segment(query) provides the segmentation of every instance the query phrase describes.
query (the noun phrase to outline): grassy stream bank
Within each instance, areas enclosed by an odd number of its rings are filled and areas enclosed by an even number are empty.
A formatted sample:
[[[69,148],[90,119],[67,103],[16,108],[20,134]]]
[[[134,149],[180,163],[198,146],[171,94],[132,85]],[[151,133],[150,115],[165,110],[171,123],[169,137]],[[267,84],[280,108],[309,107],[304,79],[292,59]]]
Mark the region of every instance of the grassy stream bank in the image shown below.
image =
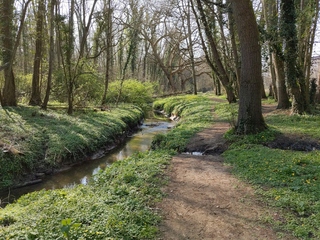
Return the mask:
[[[135,154],[130,158],[117,162],[96,175],[95,180],[84,186],[78,186],[72,189],[65,189],[35,192],[22,197],[16,202],[0,210],[0,239],[139,239],[155,239],[157,235],[157,225],[160,219],[154,208],[155,203],[163,197],[161,187],[167,182],[163,174],[173,155],[184,150],[186,144],[192,135],[204,128],[211,125],[214,121],[211,110],[214,105],[218,117],[214,120],[234,122],[237,112],[237,106],[219,102],[214,102],[206,96],[193,96],[189,95],[158,100],[154,104],[154,109],[163,110],[169,114],[179,115],[181,119],[174,129],[164,135],[160,134],[155,137],[150,151]],[[311,116],[290,116],[283,112],[278,111],[268,115],[266,119],[269,129],[259,134],[243,137],[231,135],[231,131],[225,135],[231,145],[223,155],[226,160],[226,164],[232,165],[235,174],[256,188],[257,194],[263,203],[272,206],[278,212],[277,216],[262,216],[261,220],[271,224],[279,230],[279,239],[283,230],[291,232],[299,239],[320,239],[319,225],[320,221],[320,159],[318,150],[307,152],[269,148],[267,144],[278,137],[280,133],[291,134],[312,138],[318,142],[320,138],[318,127],[320,119],[319,115]],[[101,115],[102,122],[106,122],[105,116]],[[79,123],[83,120],[72,120]],[[112,122],[107,119],[108,125]],[[129,111],[137,111],[133,108]]]
[[[104,171],[99,173],[93,181],[87,185],[78,186],[72,189],[65,189],[34,192],[21,197],[16,203],[7,205],[6,208],[0,210],[0,239],[107,239],[150,239],[155,238],[157,231],[156,225],[160,219],[151,206],[163,196],[160,189],[166,181],[161,175],[173,154],[183,149],[190,136],[212,122],[212,117],[210,111],[213,102],[205,97],[188,96],[168,99],[155,103],[157,109],[163,108],[169,113],[179,115],[183,118],[168,135],[161,135],[153,146],[154,150],[136,154],[128,159],[114,163]]]
[[[36,107],[24,106],[0,109],[0,143],[1,147],[0,156],[0,189],[9,186],[14,185],[24,180],[35,180],[35,173],[45,173],[49,174],[63,166],[73,164],[88,159],[92,153],[102,148],[111,147],[117,144],[124,139],[127,133],[137,126],[143,117],[142,110],[131,105],[123,105],[122,107],[108,111],[97,111],[89,110],[76,112],[74,116],[69,116],[64,113],[56,110],[42,111]]]

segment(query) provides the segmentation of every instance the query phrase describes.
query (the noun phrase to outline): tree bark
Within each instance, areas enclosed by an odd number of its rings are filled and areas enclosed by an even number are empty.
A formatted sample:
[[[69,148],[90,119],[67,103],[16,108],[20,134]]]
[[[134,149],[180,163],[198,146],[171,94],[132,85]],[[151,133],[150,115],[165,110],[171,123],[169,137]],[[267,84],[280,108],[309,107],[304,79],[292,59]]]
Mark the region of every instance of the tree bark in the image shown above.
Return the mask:
[[[107,23],[106,30],[106,67],[105,72],[104,91],[101,103],[102,105],[106,104],[106,99],[111,72],[112,54],[112,13],[113,11],[111,7],[111,0],[108,0],[106,8],[106,15],[107,13],[106,19]]]
[[[3,63],[8,64],[8,67],[4,69],[4,85],[1,104],[3,106],[17,106],[16,89],[15,80],[12,67],[14,46],[13,31],[12,32],[13,26],[13,8],[14,0],[3,0],[2,5],[0,9],[1,13],[1,17],[0,18],[2,23],[1,25],[1,41],[3,49],[2,56]]]
[[[269,54],[270,60],[270,71],[272,83],[271,86],[272,84],[272,97],[276,100],[274,101],[278,101],[278,94],[277,89],[278,89],[276,84],[277,84],[276,80],[276,76],[275,69],[273,65],[273,58],[274,58],[272,54],[272,53]]]
[[[262,115],[261,98],[262,71],[261,60],[261,48],[259,44],[259,33],[251,1],[249,0],[231,0],[231,5],[235,20],[239,37],[241,49],[241,70],[240,85],[239,106],[238,119],[236,129],[237,134],[249,134],[261,132],[267,128]]]
[[[36,24],[36,39],[35,48],[34,65],[32,83],[32,87],[31,98],[29,102],[29,105],[38,106],[40,106],[42,101],[41,99],[40,80],[40,68],[42,59],[43,33],[43,23],[45,11],[45,4],[44,0],[39,0],[38,4],[38,8]]]
[[[272,53],[273,65],[274,68],[277,81],[278,101],[277,109],[286,109],[290,108],[291,104],[288,96],[286,84],[284,66],[284,61],[276,53]]]
[[[294,0],[281,0],[281,29],[280,33],[285,42],[285,54],[286,74],[288,85],[290,89],[293,96],[292,109],[293,113],[303,114],[307,109],[307,104],[305,96],[306,93],[305,88],[305,79],[303,75],[300,63],[297,61],[298,57],[298,44],[296,24],[296,16]]]
[[[191,68],[193,83],[193,94],[196,95],[197,95],[197,86],[196,71],[195,67],[194,50],[192,37],[191,22],[191,10],[190,1],[188,1],[187,6],[187,12],[186,10],[187,17],[187,26],[188,44],[188,48],[190,56],[191,64]],[[185,82],[183,85],[184,88],[185,84]],[[184,90],[183,88],[182,90]]]
[[[32,0],[27,0],[24,5],[22,11],[20,19],[20,24],[16,35],[14,38],[13,25],[13,10],[14,0],[2,0],[2,6],[0,9],[0,20],[3,24],[0,24],[0,37],[2,45],[4,50],[2,54],[3,63],[8,65],[4,70],[4,76],[5,80],[2,97],[1,104],[3,106],[17,106],[16,92],[15,79],[13,71],[13,64],[17,50],[19,45],[26,14],[28,5]]]
[[[283,49],[282,45],[283,45],[282,40],[279,36],[279,14],[277,2],[274,0],[263,0],[263,10],[265,18],[267,40],[269,49],[270,61],[270,69],[273,79],[273,86],[275,90],[276,96],[278,103],[277,109],[288,109],[291,105],[287,91],[285,67]]]
[[[47,84],[45,97],[41,107],[46,110],[48,105],[51,88],[52,80],[52,74],[54,66],[54,20],[55,16],[54,11],[56,3],[56,0],[51,0],[50,7],[50,17],[49,44],[49,54],[48,71]]]
[[[240,72],[241,70],[239,58],[238,49],[236,42],[236,35],[234,27],[234,18],[232,12],[233,11],[228,11],[228,16],[230,35],[230,39],[232,48],[233,60],[234,64],[233,65],[236,76],[236,81],[237,93],[239,93],[240,89],[239,90],[240,82],[240,77],[241,73]],[[229,4],[231,0],[227,0],[227,4]]]

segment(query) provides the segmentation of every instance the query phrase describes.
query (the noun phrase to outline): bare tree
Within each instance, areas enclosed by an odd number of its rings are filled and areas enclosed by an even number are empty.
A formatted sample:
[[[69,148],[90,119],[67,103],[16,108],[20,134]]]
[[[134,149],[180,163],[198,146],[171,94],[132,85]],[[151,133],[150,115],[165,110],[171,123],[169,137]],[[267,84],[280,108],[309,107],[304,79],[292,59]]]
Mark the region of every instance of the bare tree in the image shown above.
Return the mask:
[[[85,50],[90,27],[92,23],[94,12],[97,2],[97,0],[93,1],[89,14],[83,24],[82,32],[79,36],[79,48],[76,56],[75,51],[74,23],[75,7],[75,0],[71,0],[69,19],[67,25],[62,22],[58,25],[59,31],[59,35],[60,49],[63,49],[64,51],[60,50],[63,69],[64,73],[65,83],[67,91],[68,107],[67,114],[73,114],[73,109],[75,94],[75,90],[77,81],[80,75],[83,74],[83,68],[85,64],[88,57]]]
[[[208,41],[210,47],[212,58],[208,56],[206,57],[212,69],[217,75],[222,84],[225,89],[227,95],[227,99],[229,103],[236,102],[236,98],[232,84],[232,83],[229,78],[226,70],[224,66],[215,41],[213,37],[205,11],[203,5],[202,1],[198,0],[196,0],[198,11],[200,16],[199,17],[200,20],[203,25],[206,37]],[[203,48],[206,48],[204,41],[203,42]],[[209,54],[207,50],[204,51],[207,55]]]

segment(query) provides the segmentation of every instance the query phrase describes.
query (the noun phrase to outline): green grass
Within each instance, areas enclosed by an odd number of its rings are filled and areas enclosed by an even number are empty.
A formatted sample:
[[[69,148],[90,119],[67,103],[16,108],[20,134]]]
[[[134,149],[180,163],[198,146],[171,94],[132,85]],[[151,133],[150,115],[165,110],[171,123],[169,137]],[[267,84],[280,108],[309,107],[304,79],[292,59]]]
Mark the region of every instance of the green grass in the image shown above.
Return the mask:
[[[152,146],[153,149],[161,148],[162,149],[170,149],[179,152],[183,152],[190,138],[197,132],[204,128],[213,123],[213,116],[212,112],[213,102],[209,98],[205,96],[186,95],[184,96],[171,97],[167,98],[158,100],[153,103],[153,108],[159,110],[163,110],[169,115],[174,114],[182,117],[182,118],[175,127],[172,131],[165,135],[158,134],[153,141]]]
[[[94,180],[87,185],[81,185],[71,189],[52,190],[35,192],[23,196],[16,203],[11,204],[0,210],[0,239],[44,239],[48,240],[71,239],[131,239],[155,239],[157,235],[157,228],[160,218],[153,208],[156,202],[163,197],[161,189],[165,183],[164,169],[174,154],[184,148],[188,140],[193,134],[212,123],[213,119],[211,112],[212,106],[212,101],[205,97],[184,96],[176,99],[172,98],[161,100],[163,106],[170,104],[170,108],[183,118],[173,130],[166,135],[161,135],[162,140],[153,150],[135,154],[131,157],[121,161],[116,162],[96,175]]]
[[[72,116],[52,110],[44,111],[40,110],[36,107],[24,106],[0,109],[0,140],[8,145],[12,146],[19,150],[24,155],[14,155],[0,151],[0,188],[12,185],[17,178],[24,172],[41,171],[60,166],[62,164],[75,162],[81,160],[89,153],[93,152],[107,144],[111,144],[115,142],[116,138],[131,127],[135,126],[143,116],[143,112],[138,108],[131,105],[127,105],[110,111],[93,111],[79,112]]]
[[[155,239],[157,235],[157,225],[161,219],[153,209],[154,204],[162,198],[161,187],[165,184],[164,169],[174,153],[183,151],[191,136],[216,121],[228,121],[236,116],[236,105],[230,105],[223,103],[214,104],[218,119],[213,119],[212,111],[213,103],[207,96],[179,96],[159,100],[154,103],[154,107],[159,110],[164,109],[169,115],[173,113],[182,117],[174,129],[167,134],[155,137],[152,150],[142,153],[138,153],[127,159],[117,162],[98,174],[94,180],[85,186],[78,186],[72,189],[66,189],[47,191],[42,191],[28,194],[19,199],[17,203],[9,205],[4,209],[0,209],[0,239]],[[273,216],[262,216],[263,220],[274,225],[277,230],[291,232],[297,237],[303,239],[320,239],[319,225],[320,221],[320,161],[319,150],[308,153],[266,148],[264,144],[273,139],[281,132],[300,134],[306,134],[311,137],[319,139],[319,132],[317,128],[318,116],[288,116],[280,113],[268,115],[266,121],[270,128],[260,134],[245,136],[234,136],[230,130],[225,136],[233,143],[224,154],[227,164],[233,165],[234,173],[254,186],[262,201],[272,206],[278,211],[281,218],[274,219]],[[30,120],[20,119],[25,129],[32,129],[29,125],[24,123]],[[72,122],[86,122],[79,116],[75,116]],[[5,127],[18,127],[19,123],[13,126],[9,125]],[[21,130],[22,135],[26,130]],[[98,115],[96,121],[100,121]]]
[[[304,115],[300,116],[296,115],[289,116],[284,113],[279,112],[276,114],[269,114],[266,119],[269,129],[261,133],[247,136],[234,136],[231,131],[225,135],[232,143],[228,151],[223,154],[227,163],[232,165],[235,174],[254,185],[262,200],[272,206],[276,207],[283,217],[275,221],[272,216],[265,216],[265,220],[274,224],[276,228],[286,231],[292,232],[294,236],[303,239],[320,239],[320,230],[319,226],[320,220],[320,151],[306,152],[301,152],[268,148],[263,144],[272,140],[280,133],[288,133],[305,135],[320,140],[320,132],[318,126],[320,120],[319,116]],[[226,119],[233,114],[228,108],[221,104],[218,108],[218,114]]]
[[[78,186],[73,189],[66,189],[36,192],[23,196],[14,204],[9,205],[4,209],[0,211],[0,239],[96,239],[148,239],[156,234],[156,225],[160,218],[152,210],[152,204],[162,196],[160,189],[161,182],[159,177],[165,165],[171,157],[166,152],[158,151],[151,153],[139,153],[123,161],[116,162],[109,168],[97,175],[95,181],[86,186],[82,185]]]

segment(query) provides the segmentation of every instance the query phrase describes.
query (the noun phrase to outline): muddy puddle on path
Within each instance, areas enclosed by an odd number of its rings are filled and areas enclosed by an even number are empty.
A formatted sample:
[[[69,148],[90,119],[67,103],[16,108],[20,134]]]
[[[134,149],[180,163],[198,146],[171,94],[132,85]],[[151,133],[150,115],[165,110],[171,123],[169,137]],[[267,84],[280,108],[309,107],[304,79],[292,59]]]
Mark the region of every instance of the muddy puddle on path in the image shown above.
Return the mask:
[[[50,189],[71,188],[79,184],[87,184],[90,179],[103,168],[111,164],[116,161],[122,160],[130,156],[135,152],[148,150],[151,144],[153,136],[157,134],[166,132],[175,125],[171,122],[161,121],[154,119],[147,119],[141,127],[140,130],[128,138],[126,142],[114,149],[105,156],[98,159],[85,162],[83,164],[77,165],[65,171],[51,175],[45,177],[42,182],[37,184],[15,189],[11,189],[10,191],[0,193],[0,203],[5,204],[9,202],[13,202],[14,200],[27,193],[44,189],[48,190]]]

